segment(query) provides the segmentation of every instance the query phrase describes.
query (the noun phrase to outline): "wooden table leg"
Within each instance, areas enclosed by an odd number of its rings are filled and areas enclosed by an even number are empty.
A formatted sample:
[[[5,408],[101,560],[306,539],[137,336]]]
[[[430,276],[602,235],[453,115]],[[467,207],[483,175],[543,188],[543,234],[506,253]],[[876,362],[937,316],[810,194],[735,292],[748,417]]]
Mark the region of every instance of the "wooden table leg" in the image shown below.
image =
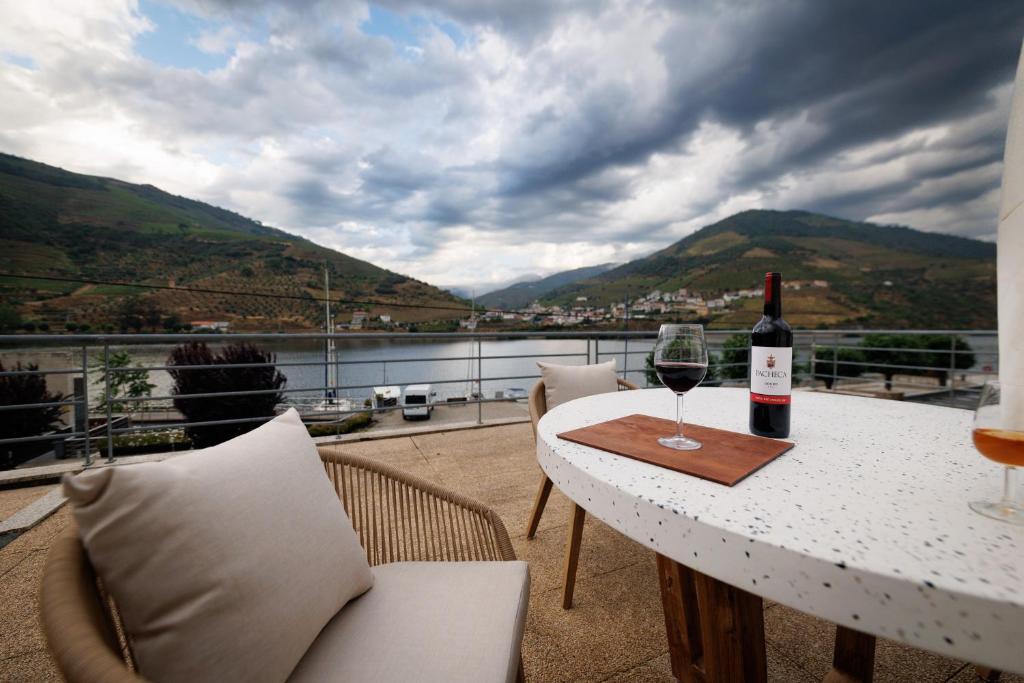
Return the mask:
[[[714,683],[725,682],[765,683],[767,678],[762,599],[758,597],[688,568],[658,554],[657,560],[673,674],[681,681]]]
[[[841,626],[837,626],[833,660],[833,667],[822,680],[826,683],[869,683],[873,680],[874,658],[876,641],[876,637]]]
[[[987,667],[985,667],[978,665],[980,666],[975,666],[975,673],[979,679],[988,683],[997,683],[1001,678],[1001,671]]]

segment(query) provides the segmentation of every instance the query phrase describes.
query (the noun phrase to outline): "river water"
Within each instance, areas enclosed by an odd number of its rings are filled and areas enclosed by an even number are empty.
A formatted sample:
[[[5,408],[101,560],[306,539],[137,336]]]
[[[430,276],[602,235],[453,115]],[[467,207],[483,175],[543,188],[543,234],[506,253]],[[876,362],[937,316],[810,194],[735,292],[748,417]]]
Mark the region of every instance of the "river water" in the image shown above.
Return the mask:
[[[640,385],[645,385],[644,360],[654,343],[653,339],[612,340],[554,339],[472,340],[375,339],[337,339],[337,394],[360,401],[369,397],[373,386],[432,383],[440,401],[477,392],[477,378],[482,377],[480,388],[484,396],[491,399],[498,392],[515,388],[530,389],[538,376],[537,361],[572,364],[591,362],[615,359],[619,370],[624,369],[628,344],[628,379]],[[322,340],[257,340],[256,345],[275,354],[279,368],[286,377],[288,402],[302,403],[321,398],[325,384],[324,349]],[[6,368],[19,361],[38,363],[44,369],[81,367],[82,348],[61,347],[4,349],[0,354]],[[145,366],[164,365],[173,346],[169,344],[123,346],[131,353],[133,362]],[[995,367],[996,339],[994,335],[967,335],[978,359],[973,370],[982,371]],[[151,370],[149,375],[154,397],[170,395],[173,384],[166,370]],[[795,362],[805,362],[809,357],[811,333],[799,333],[794,350]],[[71,394],[71,375],[49,375],[50,389]],[[728,333],[708,332],[710,352],[718,354]],[[103,393],[98,369],[89,371],[91,398]],[[89,349],[90,364],[101,359],[102,349]],[[816,333],[817,344],[831,343],[826,334]],[[860,339],[848,335],[841,343],[856,344]],[[154,400],[153,405],[167,405],[169,401]]]

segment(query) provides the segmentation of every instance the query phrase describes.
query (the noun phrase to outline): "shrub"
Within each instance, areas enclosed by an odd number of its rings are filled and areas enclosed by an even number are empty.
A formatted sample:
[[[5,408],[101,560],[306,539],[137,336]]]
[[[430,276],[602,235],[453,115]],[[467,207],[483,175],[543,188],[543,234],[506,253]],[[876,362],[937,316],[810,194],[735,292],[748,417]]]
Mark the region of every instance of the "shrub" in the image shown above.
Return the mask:
[[[721,376],[721,368],[717,367],[721,360],[709,351],[708,356],[708,367],[706,375],[701,384],[703,386],[719,386]],[[645,358],[645,364],[644,373],[648,385],[654,387],[663,386],[663,385],[654,367],[654,350],[652,349]]]
[[[813,367],[814,378],[823,380],[828,389],[832,389],[835,379],[833,375],[850,378],[861,376],[866,366],[849,363],[865,363],[864,353],[857,349],[839,348],[837,353],[832,347],[824,346],[818,346],[815,350],[815,359]],[[836,362],[832,362],[834,357]]]
[[[272,364],[276,362],[276,355],[244,342],[228,344],[217,355],[204,343],[189,342],[172,349],[167,365],[189,366],[269,363],[264,367],[194,369],[172,369],[168,371],[173,381],[172,394],[177,395],[242,391],[268,391],[260,394],[202,398],[174,398],[174,405],[185,417],[188,422],[198,422],[250,418],[274,418],[276,405],[284,399],[280,390],[287,383],[284,375]],[[201,448],[217,444],[246,432],[259,425],[261,421],[221,425],[186,427],[186,434],[194,447]]]
[[[148,381],[149,377],[148,371],[135,364],[137,369],[127,370],[132,364],[132,357],[127,350],[112,352],[108,359],[109,368],[116,370],[126,370],[122,372],[110,372],[109,376],[110,402],[110,409],[115,412],[130,412],[136,408],[138,401],[125,402],[118,399],[149,397],[155,385]],[[99,405],[100,410],[106,411],[106,399],[105,394],[107,382],[107,370],[103,368],[103,356],[98,356],[93,360],[99,367],[101,372],[94,384],[103,387],[101,393],[102,399]]]
[[[373,421],[371,413],[365,412],[354,414],[339,422],[335,423],[307,425],[307,430],[311,437],[316,437],[331,436],[349,433],[363,429],[371,425]]]
[[[171,452],[179,450],[186,450],[192,445],[181,430],[150,431],[119,435],[113,437],[113,453],[115,457],[134,455]],[[106,437],[99,437],[93,442],[98,451],[103,454],[108,453]]]
[[[61,406],[48,406],[3,411],[0,421],[0,439],[40,436],[46,432],[60,428]],[[0,376],[0,405],[14,405],[59,402],[65,398],[61,393],[49,393],[44,375],[16,375],[12,376]],[[39,453],[42,445],[44,450],[49,447],[45,442],[29,442],[21,444],[9,444],[0,446],[0,469],[9,469]],[[38,365],[16,363],[14,371],[38,371]],[[4,372],[4,366],[0,361],[0,372]]]
[[[13,332],[23,325],[22,318],[17,309],[10,305],[0,304],[0,332]]]
[[[950,347],[967,353],[956,353],[953,366],[956,369],[967,369],[974,365],[976,358],[967,342],[963,337],[937,334],[902,335],[888,334],[869,334],[864,337],[861,344],[866,362],[873,364],[867,370],[884,374],[886,390],[891,390],[893,377],[897,374],[930,376],[938,378],[943,386],[947,382],[950,366]],[[934,350],[934,353],[924,353],[925,350]],[[913,368],[891,366],[918,366]]]
[[[740,333],[731,336],[724,341],[721,357],[721,362],[724,367],[718,368],[719,378],[724,379],[747,379],[749,371],[749,357],[750,335]]]

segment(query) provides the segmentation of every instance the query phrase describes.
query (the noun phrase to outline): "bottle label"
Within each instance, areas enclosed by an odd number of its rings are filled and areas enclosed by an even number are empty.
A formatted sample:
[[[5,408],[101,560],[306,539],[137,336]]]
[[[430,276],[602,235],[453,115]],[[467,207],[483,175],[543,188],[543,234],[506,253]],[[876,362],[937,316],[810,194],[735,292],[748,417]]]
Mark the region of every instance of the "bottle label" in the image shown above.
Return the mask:
[[[751,365],[750,382],[751,400],[758,403],[782,405],[791,403],[792,347],[772,347],[752,346],[750,354]]]

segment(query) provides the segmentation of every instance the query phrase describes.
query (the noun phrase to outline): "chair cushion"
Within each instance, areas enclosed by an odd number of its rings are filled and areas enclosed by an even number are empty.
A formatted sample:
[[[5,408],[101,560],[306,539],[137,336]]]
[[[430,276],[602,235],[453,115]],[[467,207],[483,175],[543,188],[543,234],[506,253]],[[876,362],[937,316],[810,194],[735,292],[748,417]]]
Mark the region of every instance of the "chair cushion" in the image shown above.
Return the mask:
[[[548,411],[559,405],[578,398],[597,394],[618,391],[615,359],[604,363],[588,365],[560,365],[538,362],[545,388],[545,397]]]
[[[376,683],[430,681],[478,683],[515,681],[529,593],[529,576],[526,562],[403,562],[374,566],[374,588],[344,608],[324,629],[289,679],[290,683],[327,683],[347,681],[372,681]]]
[[[322,629],[348,601],[372,586],[372,574],[361,546],[297,412],[291,411],[226,443],[161,462],[93,469],[63,480],[90,561],[118,605],[142,675],[153,681],[284,681]]]

